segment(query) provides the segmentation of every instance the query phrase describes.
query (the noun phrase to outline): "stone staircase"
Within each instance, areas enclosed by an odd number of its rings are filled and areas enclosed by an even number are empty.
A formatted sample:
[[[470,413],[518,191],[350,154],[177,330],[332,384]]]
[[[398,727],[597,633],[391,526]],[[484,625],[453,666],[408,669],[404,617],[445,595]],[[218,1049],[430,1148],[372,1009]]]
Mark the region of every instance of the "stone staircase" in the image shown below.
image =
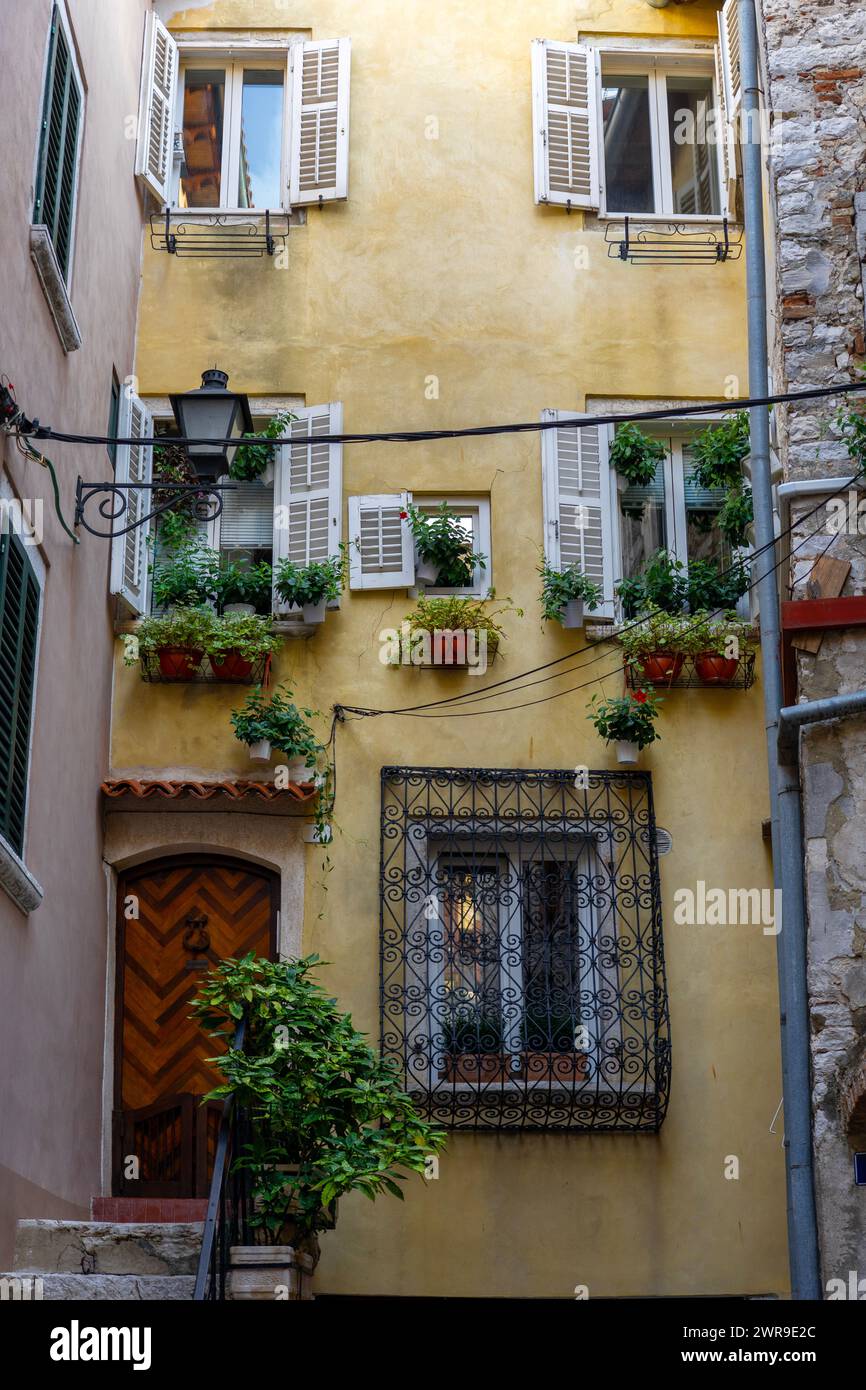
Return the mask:
[[[202,1223],[118,1223],[29,1219],[18,1221],[13,1270],[0,1276],[0,1280],[21,1280],[22,1298],[53,1300],[137,1301],[142,1300],[192,1300],[202,1234]]]

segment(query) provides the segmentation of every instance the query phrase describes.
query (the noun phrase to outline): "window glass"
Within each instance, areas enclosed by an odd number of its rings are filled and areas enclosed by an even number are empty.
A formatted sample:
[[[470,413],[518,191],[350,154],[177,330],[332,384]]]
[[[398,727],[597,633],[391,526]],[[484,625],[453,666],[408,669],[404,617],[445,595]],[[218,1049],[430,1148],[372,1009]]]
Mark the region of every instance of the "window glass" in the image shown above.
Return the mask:
[[[611,75],[603,76],[602,91],[604,134],[604,156],[608,210],[621,213],[655,212],[651,126],[648,75]]]
[[[240,137],[238,207],[275,208],[281,206],[281,164],[283,97],[283,73],[278,70],[247,69],[243,74],[242,111]]]
[[[497,1050],[502,1045],[501,1030],[500,940],[499,927],[500,876],[498,862],[453,863],[448,857],[439,861],[442,925],[444,936],[443,1019],[452,1036],[450,1042],[453,1050]]]
[[[641,573],[652,555],[661,548],[668,548],[665,484],[665,465],[663,460],[657,467],[655,477],[649,485],[644,487],[630,485],[623,490],[618,490],[623,578],[632,578]]]
[[[715,146],[707,143],[708,130],[713,128],[713,81],[709,75],[689,77],[669,75],[666,79],[670,141],[671,170],[674,212],[698,215],[719,215],[720,201]]]
[[[112,372],[112,378],[108,427],[108,436],[117,437],[120,409],[120,384],[115,372]],[[116,468],[117,445],[111,442],[106,447],[113,470]]]
[[[226,82],[226,69],[188,69],[185,74],[183,128],[184,163],[181,172],[179,202],[180,207],[221,207],[221,190]]]
[[[688,562],[697,559],[717,561],[722,569],[730,566],[732,558],[730,546],[714,523],[717,515],[725,500],[725,490],[700,488],[692,476],[692,456],[690,447],[686,445],[682,449],[686,519],[687,557]]]

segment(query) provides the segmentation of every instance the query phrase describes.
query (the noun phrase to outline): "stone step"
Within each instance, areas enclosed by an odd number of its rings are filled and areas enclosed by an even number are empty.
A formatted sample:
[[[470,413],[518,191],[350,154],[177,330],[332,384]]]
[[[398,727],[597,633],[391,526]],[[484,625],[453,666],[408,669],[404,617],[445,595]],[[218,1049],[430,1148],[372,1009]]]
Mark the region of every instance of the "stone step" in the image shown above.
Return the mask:
[[[203,1230],[201,1223],[153,1223],[123,1224],[35,1219],[18,1221],[14,1259],[15,1273],[71,1275],[87,1278],[98,1276],[131,1276],[148,1278],[194,1276],[197,1268]]]
[[[163,1301],[192,1300],[195,1281],[193,1275],[163,1276],[54,1273],[32,1276],[22,1275],[20,1271],[0,1274],[0,1286],[4,1291],[4,1298],[52,1301]]]

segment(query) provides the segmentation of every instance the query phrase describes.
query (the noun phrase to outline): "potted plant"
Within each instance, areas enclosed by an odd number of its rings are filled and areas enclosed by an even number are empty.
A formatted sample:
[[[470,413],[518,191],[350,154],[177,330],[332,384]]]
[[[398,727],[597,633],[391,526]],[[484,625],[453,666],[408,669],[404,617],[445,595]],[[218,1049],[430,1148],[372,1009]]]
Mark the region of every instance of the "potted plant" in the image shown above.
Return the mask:
[[[665,450],[661,441],[648,436],[635,423],[627,422],[617,427],[610,449],[609,460],[612,467],[616,470],[619,484],[646,487],[653,483],[658,465],[665,457]]]
[[[219,621],[211,608],[178,607],[166,615],[144,617],[137,628],[135,646],[127,649],[124,656],[125,664],[132,665],[143,656],[156,655],[163,679],[170,681],[191,681],[198,674],[206,652],[212,643]]]
[[[287,758],[289,780],[295,783],[310,782],[322,748],[306,720],[316,716],[310,709],[299,710],[291,698],[292,692],[285,687],[279,687],[267,698],[260,687],[256,687],[248,696],[243,708],[232,712],[231,721],[237,738],[249,746],[251,761],[269,762],[273,750],[282,752]]]
[[[184,542],[169,552],[169,558],[153,566],[153,598],[157,607],[171,609],[186,607],[199,607],[213,600],[219,561],[217,552],[201,545],[196,538]]]
[[[554,570],[545,559],[536,569],[542,580],[541,606],[544,619],[559,622],[566,630],[583,626],[584,605],[592,611],[603,601],[601,587],[583,574],[576,563],[563,570]]]
[[[502,1019],[496,1011],[482,1012],[470,1005],[462,1004],[450,1011],[444,1022],[444,1061],[438,1077],[450,1083],[502,1082],[508,1080],[511,1074],[510,1056],[504,1051]]]
[[[624,654],[641,679],[653,685],[671,686],[680,675],[687,655],[692,649],[692,618],[688,615],[676,615],[654,608],[640,622],[631,624],[620,633],[619,638]]]
[[[748,411],[740,411],[701,431],[694,439],[691,447],[692,477],[699,487],[709,490],[727,490],[742,484],[743,474],[743,464],[750,451],[750,423]]]
[[[444,500],[433,515],[427,515],[411,504],[401,516],[408,519],[415,546],[415,574],[417,582],[442,587],[469,587],[474,581],[476,568],[485,569],[486,557],[472,551],[472,538]]]
[[[641,575],[620,581],[615,588],[625,619],[630,619],[656,608],[675,615],[688,610],[694,613],[705,610],[733,608],[741,595],[747,591],[750,581],[749,568],[743,561],[721,569],[715,560],[693,559],[687,567],[662,548],[651,557]]]
[[[498,620],[508,611],[523,617],[523,611],[512,606],[509,600],[491,613],[485,609],[485,600],[462,597],[420,597],[415,610],[405,619],[413,649],[417,636],[422,636],[425,658],[419,665],[463,669],[473,664],[473,657],[483,656],[488,665],[495,659],[504,631]],[[495,597],[492,590],[488,598]]]
[[[272,418],[264,429],[253,434],[244,436],[245,440],[265,442],[259,443],[242,443],[237,447],[229,474],[230,479],[237,481],[253,481],[260,480],[266,485],[273,481],[276,454],[279,444],[266,442],[281,440],[286,432],[286,426],[297,418],[292,412],[281,412]]]
[[[269,619],[253,614],[228,612],[214,624],[213,632],[208,641],[207,653],[213,673],[218,680],[229,681],[240,681],[249,677],[255,664],[263,658],[271,657],[281,644],[281,639],[271,633]]]
[[[257,564],[230,562],[217,569],[213,579],[213,589],[219,611],[225,614],[238,613],[249,616],[256,613],[269,614],[272,606],[272,570],[269,563],[262,561]]]
[[[576,1026],[572,1014],[552,1015],[546,1010],[528,1011],[524,1017],[522,1032],[521,1073],[526,1082],[581,1082],[589,1078],[590,1068],[588,1056],[575,1047]]]
[[[752,624],[738,620],[732,611],[720,617],[707,613],[696,614],[691,621],[693,625],[691,639],[695,670],[702,684],[709,686],[730,685],[736,677],[743,655],[754,650],[756,645],[756,634]]]
[[[291,608],[302,610],[304,623],[318,624],[324,621],[328,603],[337,599],[344,589],[346,578],[346,546],[341,545],[339,555],[303,566],[299,566],[286,559],[282,561],[277,570],[274,587],[281,600]]]
[[[233,1099],[250,1133],[249,1142],[232,1156],[232,1168],[248,1191],[246,1244],[230,1249],[231,1297],[273,1300],[275,1285],[286,1285],[302,1297],[311,1297],[310,1280],[319,1256],[318,1234],[334,1226],[337,1199],[355,1190],[372,1199],[385,1192],[402,1198],[401,1183],[409,1173],[425,1174],[428,1158],[444,1148],[445,1133],[421,1119],[391,1062],[383,1061],[312,976],[318,957],[272,962],[251,954],[222,961],[210,971],[193,1003],[193,1016],[225,1049],[214,1059],[223,1080],[203,1101]],[[243,1049],[229,1050],[238,1019],[247,1016]]]
[[[654,725],[661,701],[647,690],[639,689],[620,697],[603,699],[599,695],[594,696],[587,707],[590,712],[589,716],[597,731],[607,743],[616,742],[617,759],[620,764],[635,764],[641,749],[658,739],[658,735]]]

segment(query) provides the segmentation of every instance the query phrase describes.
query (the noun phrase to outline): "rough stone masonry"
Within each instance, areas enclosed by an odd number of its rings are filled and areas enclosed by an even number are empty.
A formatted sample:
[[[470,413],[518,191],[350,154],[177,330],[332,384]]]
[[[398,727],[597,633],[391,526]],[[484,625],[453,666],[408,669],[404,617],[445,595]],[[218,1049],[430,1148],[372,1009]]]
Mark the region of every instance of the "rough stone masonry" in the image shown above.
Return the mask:
[[[778,390],[794,390],[856,379],[866,351],[864,309],[866,235],[866,5],[863,0],[765,0],[761,7],[770,120],[769,175],[776,230],[775,271],[774,375]],[[853,1152],[866,1150],[866,717],[818,726],[804,735],[801,762],[804,801],[816,1189],[824,1282],[866,1269],[866,1188],[854,1186]],[[851,475],[856,471],[834,422],[835,401],[793,407],[780,414],[779,447],[786,481]],[[866,628],[826,633],[819,653],[798,656],[799,694],[808,699],[861,689],[866,685]],[[811,496],[792,507],[792,597],[804,597],[812,563],[831,541],[823,499]],[[851,563],[845,594],[866,594],[866,534],[839,533],[827,553]]]

